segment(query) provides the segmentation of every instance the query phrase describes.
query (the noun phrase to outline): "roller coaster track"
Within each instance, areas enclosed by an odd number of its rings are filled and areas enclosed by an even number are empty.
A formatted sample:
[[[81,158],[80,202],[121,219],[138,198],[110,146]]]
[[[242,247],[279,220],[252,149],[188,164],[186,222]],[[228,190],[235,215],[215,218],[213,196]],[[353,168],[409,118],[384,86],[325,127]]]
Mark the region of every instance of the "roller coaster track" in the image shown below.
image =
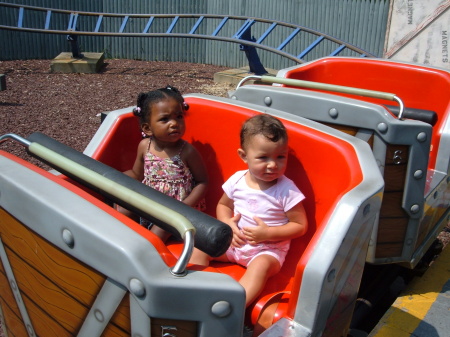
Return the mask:
[[[346,56],[377,57],[357,47],[330,36],[299,25],[252,17],[202,14],[127,14],[105,13],[73,11],[20,5],[0,2],[0,29],[29,32],[86,36],[145,37],[164,37],[205,39],[229,42],[260,49],[275,53],[298,63],[306,62],[304,58],[314,50],[321,46],[319,57],[341,55],[345,50]],[[257,38],[247,38],[251,29],[255,32],[261,32]]]

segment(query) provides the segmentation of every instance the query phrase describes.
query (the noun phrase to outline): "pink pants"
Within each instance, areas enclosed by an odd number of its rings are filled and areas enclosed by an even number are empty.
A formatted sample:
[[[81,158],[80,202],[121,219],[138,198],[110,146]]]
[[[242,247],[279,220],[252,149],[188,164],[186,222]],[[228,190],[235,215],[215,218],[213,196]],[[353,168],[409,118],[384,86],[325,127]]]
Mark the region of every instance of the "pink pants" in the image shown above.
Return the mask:
[[[248,244],[238,248],[230,246],[226,253],[226,255],[230,262],[239,264],[245,267],[247,267],[251,262],[256,257],[264,254],[272,256],[280,262],[280,268],[283,264],[286,256],[289,249],[290,244],[290,240],[286,240],[284,241],[273,242],[267,243],[262,243],[255,246]]]

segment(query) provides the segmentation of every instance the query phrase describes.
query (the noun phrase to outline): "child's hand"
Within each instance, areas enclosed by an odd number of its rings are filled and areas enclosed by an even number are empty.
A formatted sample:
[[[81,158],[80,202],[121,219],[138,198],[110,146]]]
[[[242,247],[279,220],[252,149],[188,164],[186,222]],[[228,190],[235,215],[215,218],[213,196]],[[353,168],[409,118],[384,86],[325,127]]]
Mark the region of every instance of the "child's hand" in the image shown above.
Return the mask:
[[[255,216],[253,219],[255,220],[256,224],[256,226],[248,227],[244,227],[243,229],[243,233],[248,243],[252,245],[256,245],[256,244],[261,242],[266,241],[269,239],[269,226],[263,221],[259,218]]]
[[[237,214],[231,218],[230,219],[228,223],[232,229],[233,233],[233,237],[231,245],[238,248],[245,244],[246,243],[245,238],[245,237],[240,230],[238,226],[238,222],[239,222],[241,215]]]

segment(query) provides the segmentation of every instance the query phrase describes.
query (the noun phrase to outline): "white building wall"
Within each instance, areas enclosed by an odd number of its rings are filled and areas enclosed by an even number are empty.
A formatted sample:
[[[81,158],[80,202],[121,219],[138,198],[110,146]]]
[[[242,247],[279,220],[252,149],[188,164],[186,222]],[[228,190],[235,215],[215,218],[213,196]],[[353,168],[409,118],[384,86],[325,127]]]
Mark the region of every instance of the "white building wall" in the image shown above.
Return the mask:
[[[383,57],[403,61],[417,63],[450,69],[449,45],[450,29],[450,0],[391,0],[390,11],[384,53]]]

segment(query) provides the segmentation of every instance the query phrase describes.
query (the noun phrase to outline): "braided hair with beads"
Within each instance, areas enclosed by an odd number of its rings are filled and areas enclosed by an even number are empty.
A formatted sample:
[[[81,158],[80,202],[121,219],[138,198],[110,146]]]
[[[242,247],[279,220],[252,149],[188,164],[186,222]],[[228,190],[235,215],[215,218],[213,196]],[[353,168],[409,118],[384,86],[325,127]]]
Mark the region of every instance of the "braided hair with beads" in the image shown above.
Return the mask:
[[[180,91],[176,88],[168,85],[166,87],[158,89],[152,91],[139,93],[136,106],[133,110],[133,114],[138,117],[141,125],[148,122],[151,114],[151,110],[153,105],[168,98],[172,98],[176,100],[182,107],[183,111],[185,112],[189,109],[189,105],[185,102],[183,97]]]

